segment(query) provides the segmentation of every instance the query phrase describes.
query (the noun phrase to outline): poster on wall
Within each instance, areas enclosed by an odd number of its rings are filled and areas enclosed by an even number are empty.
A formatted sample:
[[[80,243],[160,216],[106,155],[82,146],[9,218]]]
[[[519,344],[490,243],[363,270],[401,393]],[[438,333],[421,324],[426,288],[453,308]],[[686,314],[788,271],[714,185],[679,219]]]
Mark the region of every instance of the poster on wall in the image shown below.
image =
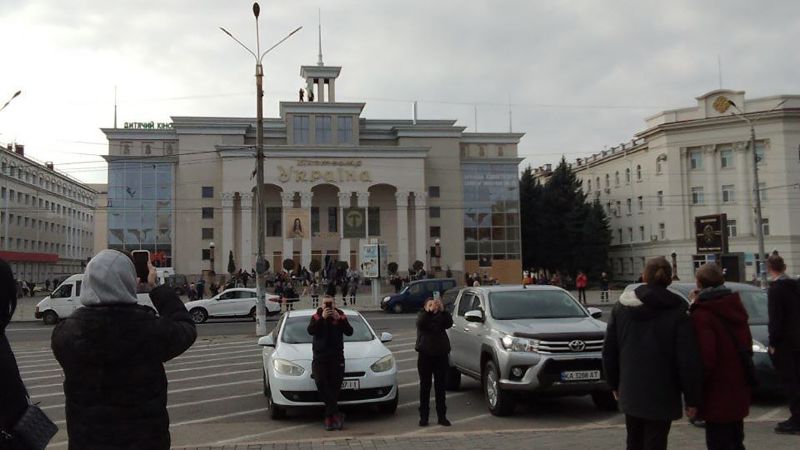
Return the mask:
[[[286,232],[285,237],[291,239],[302,239],[307,237],[311,237],[310,230],[310,210],[306,208],[288,208],[286,211]]]
[[[350,207],[343,210],[344,226],[343,233],[345,238],[366,238],[366,213],[365,208]]]
[[[695,217],[696,247],[697,254],[728,253],[727,224],[727,219],[726,214],[714,214],[716,215],[701,216]]]

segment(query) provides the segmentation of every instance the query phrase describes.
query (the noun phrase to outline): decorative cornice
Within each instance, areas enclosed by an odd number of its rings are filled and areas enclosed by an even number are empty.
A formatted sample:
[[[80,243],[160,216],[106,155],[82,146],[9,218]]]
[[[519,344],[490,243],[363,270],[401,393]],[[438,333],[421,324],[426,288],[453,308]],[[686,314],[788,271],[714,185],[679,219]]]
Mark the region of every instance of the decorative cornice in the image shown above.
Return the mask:
[[[223,208],[233,208],[235,196],[235,192],[222,192],[221,197]]]
[[[396,201],[396,205],[399,207],[407,207],[409,202],[409,191],[399,191],[395,192]]]

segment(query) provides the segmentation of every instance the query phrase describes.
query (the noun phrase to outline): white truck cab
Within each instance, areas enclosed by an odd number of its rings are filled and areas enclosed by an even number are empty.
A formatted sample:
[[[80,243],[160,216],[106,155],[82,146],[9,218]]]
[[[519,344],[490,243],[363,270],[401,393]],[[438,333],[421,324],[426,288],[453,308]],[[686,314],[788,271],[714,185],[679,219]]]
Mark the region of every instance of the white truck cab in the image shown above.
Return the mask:
[[[58,322],[58,320],[67,318],[75,311],[83,306],[80,301],[81,288],[84,274],[77,274],[69,277],[60,284],[50,295],[46,297],[37,304],[35,314],[35,318],[43,320],[45,324],[52,325]],[[149,307],[155,312],[156,310],[150,299],[149,294],[142,293],[137,295],[138,304]]]

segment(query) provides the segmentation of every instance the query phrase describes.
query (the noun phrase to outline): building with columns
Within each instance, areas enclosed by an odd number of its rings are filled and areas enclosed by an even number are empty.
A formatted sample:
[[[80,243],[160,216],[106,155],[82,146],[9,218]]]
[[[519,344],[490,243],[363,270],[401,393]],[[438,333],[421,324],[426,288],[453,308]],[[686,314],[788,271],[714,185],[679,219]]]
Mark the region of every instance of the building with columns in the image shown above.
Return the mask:
[[[319,65],[300,68],[307,89],[298,101],[280,102],[280,117],[264,119],[265,184],[255,186],[256,118],[174,116],[169,124],[129,123],[123,128],[102,129],[109,141],[108,234],[109,248],[148,248],[179,273],[198,274],[211,269],[225,274],[230,253],[238,269],[255,267],[257,236],[257,195],[264,196],[266,257],[273,271],[288,257],[306,268],[314,258],[322,264],[344,259],[352,268],[360,265],[362,245],[374,240],[387,245],[390,262],[396,262],[403,273],[418,259],[429,268],[451,269],[456,277],[468,272],[483,272],[501,280],[518,282],[521,271],[517,147],[522,133],[468,133],[453,120],[374,120],[361,117],[365,103],[337,102],[335,86],[341,67]]]
[[[726,214],[729,252],[740,257],[745,264],[740,279],[751,280],[757,269],[756,217],[754,211],[754,155],[749,145],[750,128],[745,120],[732,114],[736,111],[726,100],[732,100],[755,125],[759,179],[766,252],[778,251],[786,260],[790,272],[800,273],[800,191],[800,96],[792,95],[747,99],[744,91],[717,90],[698,97],[693,107],[664,111],[646,119],[647,129],[636,134],[635,140],[575,161],[572,165],[590,201],[597,199],[606,208],[613,237],[609,264],[613,277],[619,280],[635,280],[649,257],[676,254],[679,278],[689,281],[698,265],[717,259],[719,255],[698,254],[696,247],[695,217],[719,214]],[[547,167],[537,170],[537,176],[547,177]]]

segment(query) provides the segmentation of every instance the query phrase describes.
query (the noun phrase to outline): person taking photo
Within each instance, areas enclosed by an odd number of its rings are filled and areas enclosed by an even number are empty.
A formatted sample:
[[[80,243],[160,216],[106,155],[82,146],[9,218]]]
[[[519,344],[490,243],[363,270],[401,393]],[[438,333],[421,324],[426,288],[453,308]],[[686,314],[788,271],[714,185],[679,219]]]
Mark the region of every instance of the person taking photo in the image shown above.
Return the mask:
[[[420,380],[420,387],[419,426],[427,426],[429,421],[431,381],[433,377],[438,424],[445,426],[451,425],[446,416],[446,379],[449,363],[450,343],[446,332],[453,324],[452,315],[447,312],[439,299],[429,298],[418,315],[416,323],[417,335],[416,350],[418,354],[417,368]]]

